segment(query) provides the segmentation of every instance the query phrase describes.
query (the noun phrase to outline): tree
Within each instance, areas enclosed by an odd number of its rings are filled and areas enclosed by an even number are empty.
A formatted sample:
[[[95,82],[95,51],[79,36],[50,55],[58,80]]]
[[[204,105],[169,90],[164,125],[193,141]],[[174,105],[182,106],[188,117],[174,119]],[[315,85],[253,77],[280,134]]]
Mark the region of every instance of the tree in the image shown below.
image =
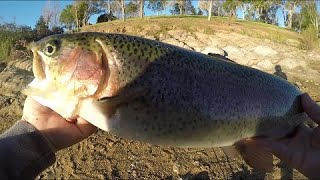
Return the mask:
[[[130,18],[135,17],[139,16],[138,15],[138,10],[139,8],[137,4],[132,2],[129,2],[126,6],[125,13],[126,17]]]
[[[177,0],[177,3],[179,6],[180,15],[184,15],[186,12],[186,0]]]
[[[197,15],[203,15],[203,11],[199,8],[198,7],[198,11]]]
[[[242,12],[242,17],[241,17],[244,21],[245,19],[245,17],[248,12],[249,8],[250,10],[251,4],[251,0],[239,0],[238,7]]]
[[[192,4],[191,0],[186,0],[185,9],[185,14],[194,15],[196,15],[196,10],[194,6]]]
[[[284,21],[286,26],[288,29],[292,29],[292,22],[294,11],[296,8],[297,7],[301,5],[301,0],[286,0],[282,2],[283,6]]]
[[[4,60],[8,58],[12,55],[12,53],[16,51],[17,50],[26,50],[26,47],[28,43],[37,39],[35,32],[31,27],[27,26],[19,26],[14,23],[2,23],[4,24],[0,24],[0,37],[1,41],[0,46],[0,59]]]
[[[144,5],[145,1],[144,0],[140,0],[138,1],[139,3],[139,15],[140,19],[143,19],[144,15]]]
[[[303,30],[310,26],[311,25],[314,27],[317,33],[319,32],[319,18],[316,1],[305,1],[302,5],[301,13],[302,17],[301,27],[302,29]]]
[[[121,10],[121,18],[124,22],[125,20],[125,9],[126,7],[125,0],[115,0],[117,1],[119,6],[120,6]]]
[[[164,10],[165,10],[165,8],[167,4],[167,0],[148,0],[147,8],[152,10],[152,11],[157,13],[157,15],[160,15],[160,12]]]
[[[294,30],[300,33],[301,32],[302,22],[302,17],[301,13],[293,13],[292,18],[292,25],[291,29],[295,29]]]
[[[179,15],[180,14],[180,10],[179,5],[178,3],[175,3],[172,8],[173,9],[170,9],[171,14],[174,15]]]
[[[96,23],[99,23],[111,21],[117,19],[115,16],[112,16],[110,20],[110,14],[104,13],[105,14],[101,14],[97,19]]]
[[[199,1],[198,7],[201,9],[206,11],[208,16],[208,21],[212,20],[211,19],[212,12],[213,0],[209,0],[207,1]]]
[[[75,1],[72,5],[70,11],[75,22],[77,31],[79,31],[80,27],[82,27],[88,25],[88,21],[91,16],[95,14],[99,14],[99,13],[103,12],[102,6],[103,7],[102,1],[94,0],[88,0],[86,1]]]
[[[231,0],[227,0],[222,4],[224,5],[222,5],[225,10],[229,13],[229,16],[234,16],[236,13],[237,6],[238,6],[240,1]]]
[[[83,27],[84,26],[88,25],[88,22],[91,16],[97,14],[99,14],[103,12],[102,6],[102,2],[97,0],[87,0],[86,2],[85,0],[84,9],[82,23]]]
[[[73,30],[75,28],[76,24],[76,23],[73,12],[72,11],[72,7],[74,6],[70,5],[67,5],[62,11],[60,15],[59,21],[69,30]]]
[[[49,0],[45,5],[43,11],[42,10],[42,15],[45,21],[51,30],[54,27],[59,27],[60,25],[59,19],[61,11],[60,8],[59,1],[53,1],[53,2]]]
[[[40,39],[44,37],[49,35],[50,33],[50,31],[47,25],[47,24],[44,19],[43,16],[40,16],[40,17],[35,26],[35,31],[38,38]]]

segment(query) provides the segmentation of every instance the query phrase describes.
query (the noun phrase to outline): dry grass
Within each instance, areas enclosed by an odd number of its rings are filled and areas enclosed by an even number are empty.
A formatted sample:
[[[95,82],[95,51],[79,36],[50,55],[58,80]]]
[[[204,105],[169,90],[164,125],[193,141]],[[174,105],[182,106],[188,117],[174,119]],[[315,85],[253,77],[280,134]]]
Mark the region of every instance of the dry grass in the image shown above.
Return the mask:
[[[160,34],[165,34],[169,30],[185,30],[188,32],[195,32],[193,31],[202,32],[208,34],[213,34],[219,31],[235,32],[241,34],[257,38],[265,39],[269,39],[275,42],[288,45],[297,47],[301,47],[300,43],[302,38],[300,34],[280,27],[263,23],[247,21],[237,20],[231,20],[227,17],[213,17],[211,21],[207,21],[207,18],[204,16],[159,16],[157,17],[146,17],[142,20],[137,18],[129,19],[124,22],[120,20],[110,22],[102,23],[90,26],[84,27],[81,31],[95,31],[102,32],[123,33],[135,35],[139,34],[142,35],[159,37]]]

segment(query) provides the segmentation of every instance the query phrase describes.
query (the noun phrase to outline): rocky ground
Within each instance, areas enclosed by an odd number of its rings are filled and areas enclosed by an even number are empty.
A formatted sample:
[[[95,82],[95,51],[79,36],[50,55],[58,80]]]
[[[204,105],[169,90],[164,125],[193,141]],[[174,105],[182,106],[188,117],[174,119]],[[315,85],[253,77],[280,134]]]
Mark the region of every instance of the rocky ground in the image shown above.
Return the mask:
[[[125,140],[103,131],[99,130],[85,141],[57,153],[57,160],[55,164],[39,175],[38,179],[51,179],[55,178],[64,179],[181,179],[281,179],[298,179],[306,178],[296,171],[289,168],[275,158],[275,171],[267,174],[253,170],[240,158],[230,159],[219,148],[203,149],[185,149],[155,146],[149,144]],[[183,30],[176,29],[167,31],[156,36],[149,35],[142,31],[136,35],[158,40],[207,54],[211,53],[224,55],[238,63],[260,69],[264,71],[278,75],[297,85],[305,92],[310,93],[313,98],[320,102],[320,53],[316,51],[307,52],[294,46],[281,44],[265,39],[249,37],[235,32],[219,31],[209,34],[202,32],[190,32]],[[1,133],[16,121],[20,119],[25,96],[20,91],[33,77],[31,71],[31,59],[13,61],[8,64],[0,64],[0,129]]]

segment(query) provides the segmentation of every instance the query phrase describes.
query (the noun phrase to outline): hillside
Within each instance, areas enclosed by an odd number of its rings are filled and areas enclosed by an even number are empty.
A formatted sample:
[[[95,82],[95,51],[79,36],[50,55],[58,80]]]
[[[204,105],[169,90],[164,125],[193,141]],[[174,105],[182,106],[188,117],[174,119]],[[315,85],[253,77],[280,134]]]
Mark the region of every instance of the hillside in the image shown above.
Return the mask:
[[[225,17],[215,17],[209,22],[202,16],[177,17],[173,16],[168,17],[150,17],[143,20],[137,19],[130,19],[124,22],[120,21],[114,21],[85,27],[81,30],[84,32],[89,31],[93,31],[109,33],[120,33],[134,35],[156,40],[182,47],[206,54],[210,53],[224,55],[238,63],[244,65],[249,66],[271,73],[281,74],[285,73],[287,79],[293,83],[297,84],[299,87],[308,92],[307,85],[311,90],[309,91],[316,100],[320,101],[320,96],[316,93],[320,83],[320,50],[307,51],[302,49],[301,35],[295,32],[284,29],[277,26],[261,23],[237,20],[231,20]]]
[[[207,54],[216,54],[227,57],[237,63],[249,66],[283,77],[300,87],[302,91],[310,93],[313,98],[320,102],[320,50],[308,51],[302,50],[300,42],[302,37],[297,33],[274,26],[252,22],[232,21],[227,18],[215,18],[209,23],[205,17],[192,17],[162,17],[141,19],[130,19],[124,22],[120,21],[114,21],[85,27],[81,31],[92,31],[130,34],[157,40]],[[178,179],[281,179],[300,179],[305,177],[295,170],[288,168],[282,163],[275,159],[275,171],[267,174],[253,170],[240,158],[232,159],[227,157],[220,148],[204,149],[185,149],[156,146],[144,143],[129,141],[100,130],[85,141],[57,153],[57,162],[40,175],[38,179]],[[11,62],[7,66],[0,65],[0,104],[1,108],[0,115],[1,126],[0,126],[1,133],[21,117],[23,103],[25,96],[20,93],[20,89],[24,87],[32,78],[30,58]]]

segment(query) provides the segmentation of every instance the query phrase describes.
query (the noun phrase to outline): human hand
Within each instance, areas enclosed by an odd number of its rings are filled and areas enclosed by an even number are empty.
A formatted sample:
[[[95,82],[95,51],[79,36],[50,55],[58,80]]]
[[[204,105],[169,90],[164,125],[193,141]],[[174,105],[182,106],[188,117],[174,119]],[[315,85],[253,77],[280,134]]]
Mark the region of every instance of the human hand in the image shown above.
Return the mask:
[[[296,169],[309,178],[313,179],[316,178],[320,178],[320,127],[311,128],[304,124],[299,127],[296,134],[293,137],[281,139],[282,140],[263,139],[257,140],[264,144],[272,153],[284,162],[290,166]],[[320,123],[320,107],[311,98],[308,94],[302,94],[301,99],[302,105],[304,110],[310,118],[318,124]]]
[[[48,141],[53,147],[55,152],[59,150],[63,149],[79,142],[83,140],[88,137],[95,132],[97,128],[86,121],[82,118],[78,118],[73,120],[67,120],[62,117],[54,111],[47,107],[43,106],[36,101],[30,97],[27,97],[24,105],[22,121],[23,119],[35,127]]]

